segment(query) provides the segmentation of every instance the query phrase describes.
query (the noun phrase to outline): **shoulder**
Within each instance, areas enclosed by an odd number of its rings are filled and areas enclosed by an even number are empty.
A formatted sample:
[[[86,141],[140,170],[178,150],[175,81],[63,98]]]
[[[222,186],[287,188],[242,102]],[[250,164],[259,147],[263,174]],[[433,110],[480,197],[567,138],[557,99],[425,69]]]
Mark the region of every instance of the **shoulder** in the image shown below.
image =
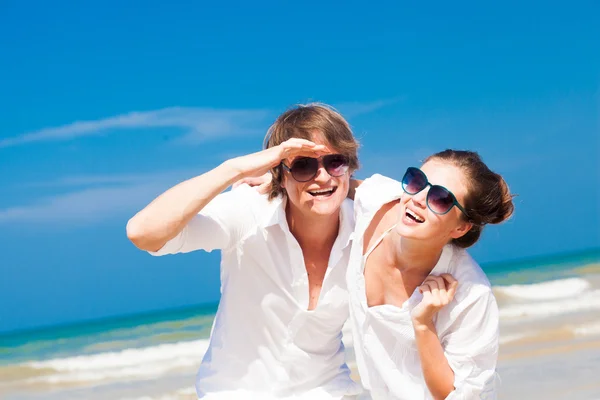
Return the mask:
[[[480,266],[470,255],[465,249],[454,246],[453,256],[450,265],[449,273],[458,281],[458,286],[456,294],[457,301],[461,302],[472,303],[481,300],[493,298],[493,293],[491,284],[485,273]]]
[[[272,202],[268,200],[268,196],[260,194],[256,189],[251,187],[247,183],[220,194],[212,200],[206,206],[200,213],[227,219],[248,219],[249,217],[254,220],[258,220],[267,213],[273,206],[273,202],[281,201],[280,199],[274,199]]]
[[[360,212],[372,212],[378,210],[382,205],[387,203],[402,196],[403,192],[402,183],[391,178],[378,174],[374,174],[374,175],[364,180],[362,184],[356,189],[355,204],[355,211]]]

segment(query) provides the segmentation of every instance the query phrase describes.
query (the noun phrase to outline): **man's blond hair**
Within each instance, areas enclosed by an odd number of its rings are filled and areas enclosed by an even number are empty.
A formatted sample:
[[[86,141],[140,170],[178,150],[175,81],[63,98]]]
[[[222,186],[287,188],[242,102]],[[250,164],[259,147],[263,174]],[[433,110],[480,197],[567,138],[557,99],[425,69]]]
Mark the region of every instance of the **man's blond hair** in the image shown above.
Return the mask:
[[[281,114],[269,129],[265,138],[264,147],[269,148],[276,146],[292,138],[299,138],[312,140],[315,133],[320,134],[327,145],[334,151],[344,155],[349,158],[349,170],[353,172],[359,168],[358,155],[358,149],[359,145],[353,134],[349,125],[339,112],[329,106],[319,103],[312,103],[304,105],[298,105]],[[279,165],[271,170],[272,180],[269,192],[269,200],[285,194],[285,190],[282,186],[283,174],[282,167]]]

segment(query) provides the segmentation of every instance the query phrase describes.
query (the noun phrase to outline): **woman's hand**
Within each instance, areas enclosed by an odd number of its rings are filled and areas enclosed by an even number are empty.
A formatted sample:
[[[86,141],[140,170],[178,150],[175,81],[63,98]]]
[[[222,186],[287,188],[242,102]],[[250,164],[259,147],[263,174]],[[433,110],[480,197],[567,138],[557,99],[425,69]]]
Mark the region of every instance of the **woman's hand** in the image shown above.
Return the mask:
[[[293,138],[284,142],[277,146],[258,152],[232,159],[227,162],[231,167],[238,171],[242,179],[250,177],[258,177],[266,174],[269,170],[278,165],[281,161],[289,158],[302,157],[310,157],[317,158],[324,154],[327,154],[328,150],[326,146],[317,144],[304,139]]]
[[[421,302],[411,311],[411,316],[416,329],[421,326],[431,327],[435,314],[452,301],[456,292],[458,282],[449,274],[443,274],[439,276],[429,275],[418,288],[423,295]]]

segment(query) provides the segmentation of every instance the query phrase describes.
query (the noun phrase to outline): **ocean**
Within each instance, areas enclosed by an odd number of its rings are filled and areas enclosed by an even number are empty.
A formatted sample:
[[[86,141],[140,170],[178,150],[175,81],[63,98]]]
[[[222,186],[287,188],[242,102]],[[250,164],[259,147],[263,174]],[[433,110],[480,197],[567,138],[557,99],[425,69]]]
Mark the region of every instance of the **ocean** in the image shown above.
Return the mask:
[[[39,399],[194,399],[194,376],[206,350],[217,303],[182,309],[157,312],[0,335],[0,398],[12,400]],[[578,392],[577,399],[600,399],[600,384],[595,384],[600,368],[600,248],[576,253],[550,256],[532,259],[482,265],[493,286],[500,310],[501,328],[501,349],[498,368],[502,382],[503,398],[560,398],[561,388],[570,393]],[[352,341],[346,329],[343,338],[352,355]],[[532,369],[544,372],[532,375]],[[560,381],[568,383],[567,387],[560,386]]]

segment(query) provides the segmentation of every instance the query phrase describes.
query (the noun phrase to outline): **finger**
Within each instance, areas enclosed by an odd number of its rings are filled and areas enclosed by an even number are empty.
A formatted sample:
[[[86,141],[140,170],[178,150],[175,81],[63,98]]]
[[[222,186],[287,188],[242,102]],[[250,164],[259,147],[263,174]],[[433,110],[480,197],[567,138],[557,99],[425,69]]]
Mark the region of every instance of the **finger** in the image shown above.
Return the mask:
[[[245,178],[243,183],[247,184],[248,185],[251,187],[256,187],[264,183],[264,179],[261,177],[249,177]]]
[[[430,281],[429,283],[424,284],[427,288],[423,293],[423,302],[430,305],[435,307],[439,307],[442,305],[440,297],[439,290],[436,285],[432,285]]]
[[[245,177],[247,178],[243,178],[235,182],[232,186],[232,188],[235,188],[243,184],[250,184],[249,182],[249,178]]]
[[[314,146],[317,144],[309,140],[301,138],[290,138],[282,143],[281,145],[286,146],[294,147],[305,146]]]
[[[309,140],[297,138],[293,138],[286,141],[281,144],[282,147],[288,149],[297,149],[302,148],[311,149],[315,148],[320,149],[327,149],[326,145],[315,143]]]
[[[294,152],[305,150],[323,151],[326,150],[326,146],[316,144],[312,142],[302,139],[297,139],[295,140],[291,139],[281,144],[281,148],[283,149],[283,154],[286,156]]]
[[[442,274],[441,276],[447,283],[447,288],[449,299],[449,303],[454,297],[458,286],[458,282],[452,275],[448,274]]]
[[[448,300],[447,291],[446,287],[445,282],[440,276],[430,275],[426,278],[426,282],[432,287],[432,293],[436,300],[437,304],[443,305],[447,304]]]
[[[455,282],[451,284],[449,290],[448,289],[449,302],[453,300],[457,291],[458,286],[458,282]]]
[[[418,288],[421,294],[425,295],[427,292],[427,294],[431,294],[431,288],[428,283],[427,281],[424,281]]]
[[[443,305],[445,305],[449,303],[452,299],[452,298],[448,292],[451,285],[448,283],[442,273],[442,275],[434,277],[436,281],[439,286],[440,292],[439,291],[440,297],[440,299]],[[444,274],[449,276],[453,279],[450,275],[446,274]]]
[[[257,189],[260,194],[267,194],[269,191],[270,186],[270,182],[267,182],[260,185],[259,185]]]
[[[436,306],[440,304],[442,300],[441,297],[441,293],[440,295],[441,290],[438,283],[434,280],[430,280],[427,284],[431,287],[432,299],[432,304],[436,305]]]
[[[448,292],[446,288],[445,287],[439,290],[439,297],[441,305],[447,305],[449,302],[450,301]]]
[[[455,278],[450,274],[446,273],[442,274],[441,273],[440,277],[445,280],[448,284],[453,284],[451,283],[457,282]]]
[[[445,305],[445,300],[447,299],[447,295],[445,293],[445,287],[442,285],[440,288],[439,282],[435,278],[437,277],[432,276],[431,278],[426,280],[425,284],[430,288],[431,296],[430,303],[435,306],[438,307]]]
[[[298,149],[294,149],[288,153],[287,157],[284,158],[306,157],[318,157],[328,153],[324,150],[319,150],[315,148],[300,148]]]
[[[424,284],[426,281],[432,288],[434,287],[438,289],[441,287],[444,287],[444,284],[440,285],[440,279],[436,276],[430,275],[424,280]]]
[[[435,299],[437,299],[437,297],[434,293],[437,289],[438,288],[430,284],[430,282],[425,282],[420,286],[420,290],[423,295],[424,300],[430,303],[431,304],[435,303]]]

